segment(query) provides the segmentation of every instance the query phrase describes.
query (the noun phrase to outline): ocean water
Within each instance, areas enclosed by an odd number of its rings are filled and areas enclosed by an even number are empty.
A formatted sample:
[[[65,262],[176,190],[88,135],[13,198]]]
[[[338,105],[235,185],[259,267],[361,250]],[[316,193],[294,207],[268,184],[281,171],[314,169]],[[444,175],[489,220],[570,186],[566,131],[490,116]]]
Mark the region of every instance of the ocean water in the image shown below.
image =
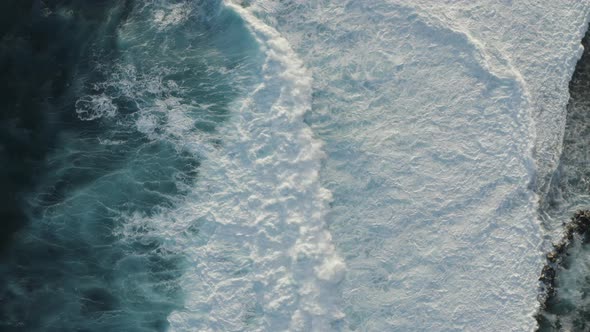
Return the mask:
[[[218,2],[155,1],[151,2],[90,2],[47,1],[27,5],[23,15],[6,27],[3,42],[5,73],[14,76],[14,81],[3,80],[7,113],[4,122],[2,156],[9,167],[3,176],[5,195],[10,197],[2,211],[10,217],[7,232],[19,229],[4,244],[0,292],[0,330],[7,331],[161,331],[168,327],[167,317],[172,310],[183,307],[184,296],[178,282],[186,262],[182,254],[167,249],[157,230],[170,227],[172,221],[162,218],[157,228],[144,220],[160,216],[183,200],[194,187],[203,154],[221,144],[216,128],[228,118],[228,105],[247,83],[257,46],[238,16],[221,10]],[[15,2],[6,8],[19,8]]]
[[[581,40],[590,17],[590,5],[584,1],[540,2],[371,1],[161,0],[93,1],[6,1],[0,5],[0,62],[2,66],[0,157],[5,171],[0,174],[3,224],[0,270],[0,330],[13,331],[524,331],[537,329],[539,274],[544,263],[544,252],[559,235],[559,214],[576,208],[572,198],[559,212],[545,212],[559,179],[583,178],[558,176],[577,161],[564,159],[576,132],[566,120],[569,81],[582,51]],[[570,195],[583,204],[582,189]]]

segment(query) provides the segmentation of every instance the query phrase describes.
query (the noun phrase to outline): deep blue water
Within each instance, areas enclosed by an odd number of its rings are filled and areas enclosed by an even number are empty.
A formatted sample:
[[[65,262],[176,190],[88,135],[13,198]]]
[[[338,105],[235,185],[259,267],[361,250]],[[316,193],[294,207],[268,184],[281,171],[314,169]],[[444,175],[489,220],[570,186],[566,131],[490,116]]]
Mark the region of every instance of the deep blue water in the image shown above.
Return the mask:
[[[238,16],[220,12],[219,1],[35,1],[7,0],[0,3],[0,85],[0,165],[0,218],[2,222],[0,276],[0,331],[164,331],[168,324],[166,318],[172,310],[182,310],[184,300],[177,282],[183,271],[183,255],[166,249],[154,229],[153,222],[171,222],[159,216],[182,200],[198,182],[200,158],[198,145],[213,147],[223,141],[215,132],[228,116],[228,104],[241,92],[239,74],[246,72],[256,46]]]

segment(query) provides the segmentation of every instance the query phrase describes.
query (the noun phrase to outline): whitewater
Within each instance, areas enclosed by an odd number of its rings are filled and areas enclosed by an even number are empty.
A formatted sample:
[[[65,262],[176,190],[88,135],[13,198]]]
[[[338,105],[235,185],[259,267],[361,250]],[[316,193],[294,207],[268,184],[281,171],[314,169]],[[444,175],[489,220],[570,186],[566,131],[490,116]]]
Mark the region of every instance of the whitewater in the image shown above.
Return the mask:
[[[580,41],[587,26],[590,5],[582,1],[554,2],[351,1],[345,2],[319,1],[227,1],[224,8],[240,15],[257,41],[265,59],[261,71],[262,81],[234,105],[234,114],[224,132],[225,144],[222,152],[209,155],[203,165],[197,202],[172,213],[178,221],[193,213],[199,221],[199,235],[171,242],[192,257],[193,268],[184,274],[183,288],[187,295],[186,309],[170,315],[171,330],[296,331],[361,330],[365,331],[424,330],[522,331],[535,329],[539,272],[548,243],[537,214],[539,203],[559,159],[564,127],[568,82],[581,51]]]
[[[40,172],[25,184],[19,184],[18,217],[25,220],[0,265],[1,327],[32,330],[149,331],[531,331],[537,328],[539,276],[552,241],[560,237],[560,216],[545,219],[539,215],[562,155],[570,77],[583,50],[580,42],[590,19],[590,2],[579,0],[482,0],[478,1],[396,0],[176,0],[68,2],[33,1],[34,32],[12,21],[20,30],[16,47],[7,39],[16,60],[33,47],[45,47],[35,60],[42,79],[18,86],[28,94],[42,96],[26,110],[52,138],[26,170]],[[10,128],[18,149],[22,149],[28,128]],[[26,65],[14,60],[21,72],[33,76]],[[30,32],[42,46],[25,43]]]
[[[201,170],[203,177],[195,194],[198,201],[173,212],[177,227],[190,227],[194,219],[198,220],[199,238],[189,237],[175,243],[174,249],[189,254],[192,265],[185,274],[183,288],[188,295],[185,311],[170,315],[171,330],[227,331],[232,330],[304,331],[309,330],[331,330],[331,324],[344,316],[335,304],[335,284],[343,277],[344,265],[336,253],[323,220],[331,194],[321,187],[319,180],[320,161],[322,157],[321,144],[314,139],[310,129],[303,121],[305,114],[310,111],[311,77],[285,41],[275,30],[263,24],[251,14],[240,7],[228,4],[228,9],[240,14],[251,30],[265,55],[260,81],[244,99],[236,103],[235,115],[222,135],[226,143],[218,153],[210,152]]]

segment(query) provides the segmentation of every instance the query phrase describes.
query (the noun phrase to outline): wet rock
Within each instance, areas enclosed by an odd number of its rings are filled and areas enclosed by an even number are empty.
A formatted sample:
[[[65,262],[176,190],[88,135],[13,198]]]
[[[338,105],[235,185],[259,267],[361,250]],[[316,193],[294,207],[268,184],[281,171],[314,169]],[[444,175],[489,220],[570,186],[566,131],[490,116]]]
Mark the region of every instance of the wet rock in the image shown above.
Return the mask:
[[[554,251],[550,252],[546,255],[547,260],[552,263],[556,263],[558,259],[558,256],[556,252]]]
[[[562,263],[567,255],[569,250],[573,245],[575,241],[584,240],[590,229],[590,210],[579,210],[574,215],[570,221],[564,224],[564,234],[562,239],[557,243],[553,243],[553,250],[546,255],[546,263],[541,272],[539,279],[541,293],[539,297],[539,301],[542,309],[545,309],[551,301],[555,299],[557,294],[558,271],[562,268]],[[538,313],[537,320],[539,321],[543,319],[542,315]]]
[[[539,280],[545,283],[553,284],[556,275],[556,271],[553,267],[549,265],[545,265],[543,269],[540,277]]]

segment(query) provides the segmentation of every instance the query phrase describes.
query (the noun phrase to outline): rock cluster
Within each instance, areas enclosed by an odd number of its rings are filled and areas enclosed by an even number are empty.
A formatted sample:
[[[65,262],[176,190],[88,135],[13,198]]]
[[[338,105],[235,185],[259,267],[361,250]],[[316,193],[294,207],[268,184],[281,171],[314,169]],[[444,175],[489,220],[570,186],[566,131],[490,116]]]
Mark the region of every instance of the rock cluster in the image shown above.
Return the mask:
[[[579,210],[574,215],[570,221],[564,224],[564,236],[558,243],[553,245],[553,250],[546,255],[547,262],[543,268],[539,278],[542,290],[539,300],[543,309],[545,309],[549,300],[556,295],[556,275],[564,259],[568,254],[569,248],[573,245],[577,234],[582,242],[590,227],[590,210]]]

